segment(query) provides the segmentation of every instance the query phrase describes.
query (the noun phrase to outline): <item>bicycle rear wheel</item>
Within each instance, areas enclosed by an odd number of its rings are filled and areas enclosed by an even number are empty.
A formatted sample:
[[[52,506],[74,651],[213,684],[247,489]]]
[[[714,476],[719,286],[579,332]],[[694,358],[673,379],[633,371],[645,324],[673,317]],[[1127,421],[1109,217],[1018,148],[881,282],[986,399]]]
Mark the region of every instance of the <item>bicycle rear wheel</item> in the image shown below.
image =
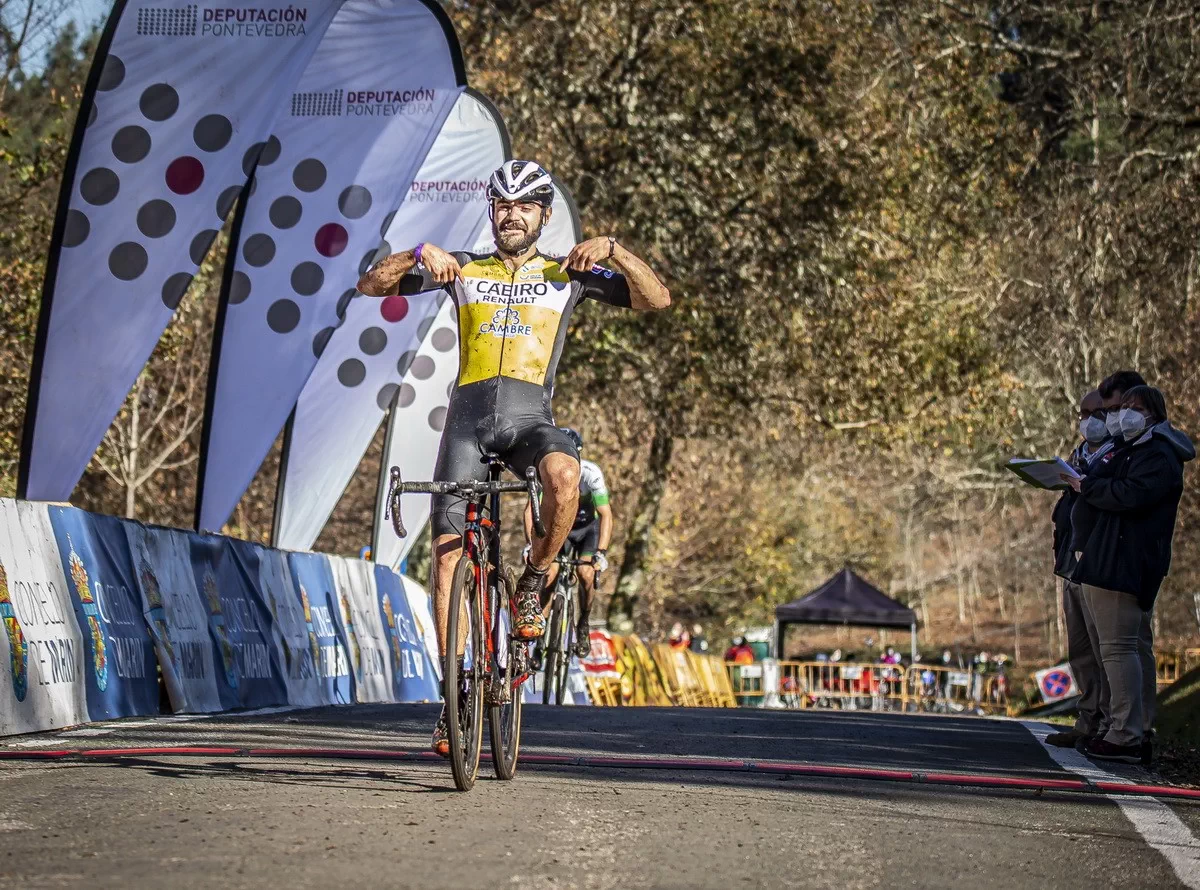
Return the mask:
[[[548,704],[552,701],[558,676],[558,666],[562,656],[563,639],[562,634],[562,597],[558,596],[560,580],[556,585],[551,601],[551,608],[547,625],[542,697],[543,704]]]
[[[499,678],[509,697],[505,704],[489,706],[489,733],[493,764],[497,778],[510,781],[515,773],[519,749],[522,711],[522,691],[515,683],[526,660],[518,649],[529,646],[526,642],[513,638],[510,631],[506,665]],[[506,571],[501,575],[495,613],[495,626],[500,627],[500,616],[511,609],[511,604],[515,595],[515,582],[510,572]]]
[[[474,563],[470,557],[463,555],[456,566],[453,578],[446,637],[450,651],[457,653],[457,642],[464,630],[471,657],[469,667],[460,668],[457,656],[446,657],[443,669],[451,767],[456,787],[461,791],[471,790],[477,776],[482,742],[484,669],[486,661],[486,651],[484,646],[482,610]],[[468,623],[465,629],[460,628],[464,620]]]
[[[572,654],[572,635],[574,631],[575,605],[575,597],[570,592],[566,598],[566,607],[560,631],[560,647],[558,669],[558,674],[556,680],[555,703],[561,706],[565,700],[569,667]]]

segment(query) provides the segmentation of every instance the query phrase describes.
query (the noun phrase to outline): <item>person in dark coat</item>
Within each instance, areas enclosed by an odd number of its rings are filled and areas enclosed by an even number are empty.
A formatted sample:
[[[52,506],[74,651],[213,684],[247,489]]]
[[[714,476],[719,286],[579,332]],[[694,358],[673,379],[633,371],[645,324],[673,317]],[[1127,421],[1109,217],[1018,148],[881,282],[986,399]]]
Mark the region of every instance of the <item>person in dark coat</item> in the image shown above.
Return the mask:
[[[1125,392],[1117,418],[1120,435],[1116,447],[1093,463],[1084,479],[1071,481],[1080,496],[1074,508],[1075,524],[1088,527],[1087,540],[1082,542],[1072,580],[1082,586],[1085,606],[1097,630],[1103,666],[1110,690],[1111,721],[1106,733],[1087,744],[1086,753],[1099,759],[1139,762],[1148,759],[1156,686],[1156,675],[1150,616],[1158,590],[1170,567],[1171,546],[1178,505],[1183,489],[1183,464],[1195,458],[1195,449],[1188,437],[1170,425],[1163,393],[1150,386],[1137,386]]]
[[[1052,513],[1055,575],[1062,579],[1062,604],[1066,628],[1068,659],[1079,695],[1077,720],[1070,730],[1048,734],[1045,742],[1058,747],[1071,748],[1089,741],[1108,727],[1109,693],[1099,654],[1099,642],[1095,627],[1088,619],[1084,605],[1082,587],[1071,579],[1076,562],[1072,545],[1071,514],[1079,493],[1069,488],[1061,496]],[[1067,460],[1081,475],[1086,474],[1091,463],[1113,449],[1114,444],[1107,431],[1102,397],[1098,389],[1083,396],[1079,411],[1079,434],[1082,440]]]

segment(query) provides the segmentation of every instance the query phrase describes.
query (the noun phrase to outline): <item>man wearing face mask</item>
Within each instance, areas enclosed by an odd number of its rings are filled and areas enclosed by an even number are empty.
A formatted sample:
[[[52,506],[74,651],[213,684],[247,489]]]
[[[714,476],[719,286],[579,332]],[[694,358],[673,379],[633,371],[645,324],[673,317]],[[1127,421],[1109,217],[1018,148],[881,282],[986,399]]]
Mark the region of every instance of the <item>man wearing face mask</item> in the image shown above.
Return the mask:
[[[1083,744],[1108,727],[1109,694],[1099,655],[1099,643],[1094,625],[1088,620],[1081,586],[1070,580],[1076,564],[1072,543],[1071,516],[1078,493],[1070,489],[1062,494],[1054,509],[1052,520],[1054,526],[1055,574],[1063,580],[1062,599],[1067,634],[1068,660],[1079,692],[1078,717],[1072,729],[1047,735],[1047,743],[1068,749]],[[1082,440],[1067,461],[1082,475],[1086,475],[1091,464],[1114,448],[1104,421],[1103,398],[1097,389],[1083,396],[1079,411],[1079,433]]]
[[[1169,569],[1176,514],[1183,487],[1183,464],[1195,458],[1195,449],[1186,435],[1170,426],[1163,394],[1152,386],[1134,386],[1125,392],[1119,410],[1108,413],[1121,433],[1114,448],[1092,463],[1083,479],[1071,481],[1079,496],[1072,515],[1087,520],[1088,533],[1071,579],[1082,586],[1084,606],[1097,633],[1102,663],[1110,691],[1110,722],[1106,731],[1089,742],[1084,752],[1097,759],[1148,763],[1152,755],[1151,740],[1156,688],[1151,616],[1158,590]]]

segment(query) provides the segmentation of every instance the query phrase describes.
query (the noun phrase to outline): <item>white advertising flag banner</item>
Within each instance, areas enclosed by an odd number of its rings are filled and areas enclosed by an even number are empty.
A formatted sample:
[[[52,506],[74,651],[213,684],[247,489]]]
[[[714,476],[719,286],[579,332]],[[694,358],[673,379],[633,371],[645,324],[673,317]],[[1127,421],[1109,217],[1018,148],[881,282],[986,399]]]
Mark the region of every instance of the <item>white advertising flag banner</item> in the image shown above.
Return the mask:
[[[172,315],[257,162],[270,163],[278,145],[266,143],[274,121],[339,6],[340,0],[256,0],[249,6],[242,0],[149,0],[150,5],[136,6],[118,0],[103,36],[85,89],[68,158],[50,251],[22,447],[19,494],[35,500],[67,500]]]
[[[7,667],[8,682],[0,681],[0,735],[38,731],[88,722],[85,670],[90,669],[91,654],[82,638],[46,506],[4,499],[0,501],[0,614],[4,627],[0,649],[0,663]]]
[[[388,213],[398,205],[465,84],[461,59],[447,15],[433,0],[346,0],[283,108],[270,139],[271,164],[259,163],[255,190],[235,228],[237,254],[224,286],[222,320],[201,458],[198,528],[217,531],[228,519],[292,409],[338,319],[339,305],[350,302],[358,276],[375,257]],[[349,385],[366,370],[360,364],[345,369],[343,383]]]
[[[309,550],[313,545],[358,466],[385,413],[396,398],[402,378],[417,359],[417,350],[439,316],[439,303],[434,294],[376,299],[356,294],[337,311],[345,317],[326,343],[313,347],[322,353],[298,400],[286,442],[274,544],[290,550]],[[475,243],[487,224],[485,189],[487,176],[507,158],[507,135],[497,113],[486,99],[469,89],[460,96],[386,230],[383,252],[407,249],[420,242],[458,246]],[[452,319],[437,341],[445,352],[455,338]],[[399,395],[402,401],[411,390],[411,386]]]
[[[404,495],[401,511],[410,534],[404,539],[397,538],[385,518],[388,467],[399,466],[403,480],[426,481],[432,479],[450,397],[456,382],[459,365],[459,341],[453,302],[447,299],[404,374],[397,400],[390,417],[376,508],[373,559],[390,567],[398,567],[415,543],[431,511],[430,497],[423,495]],[[556,181],[556,196],[551,218],[539,240],[539,249],[550,256],[565,256],[582,237],[577,208],[571,195]],[[475,241],[474,250],[488,253],[495,248],[489,221]]]

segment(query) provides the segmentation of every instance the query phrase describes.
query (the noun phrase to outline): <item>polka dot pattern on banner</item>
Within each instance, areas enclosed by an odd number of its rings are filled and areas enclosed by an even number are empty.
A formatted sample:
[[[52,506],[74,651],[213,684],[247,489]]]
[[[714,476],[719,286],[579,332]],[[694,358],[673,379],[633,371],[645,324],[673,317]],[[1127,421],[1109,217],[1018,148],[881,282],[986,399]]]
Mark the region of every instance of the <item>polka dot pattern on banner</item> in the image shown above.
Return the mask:
[[[123,61],[117,56],[110,53],[106,59],[97,86],[98,91],[106,92],[117,88],[124,80],[126,72]]]
[[[359,264],[358,270],[360,276],[366,273],[369,268],[373,265],[376,260],[376,250],[372,250],[365,253]]]
[[[109,268],[114,277],[124,281],[131,281],[137,279],[145,270],[148,263],[148,256],[146,250],[139,244],[135,242],[122,242],[113,249],[109,256]]]
[[[436,319],[436,316],[431,314],[423,320],[418,327],[417,334],[419,340],[424,340],[429,331]]]
[[[297,304],[289,299],[281,299],[274,302],[269,309],[267,315],[267,323],[271,330],[277,333],[286,334],[294,330],[299,323],[301,316],[301,311]]]
[[[416,393],[415,388],[411,385],[406,383],[401,386],[397,402],[398,406],[402,408],[410,406],[415,401]]]
[[[388,383],[381,388],[378,393],[376,399],[377,405],[380,409],[385,411],[389,409],[400,387],[394,383]]]
[[[87,172],[80,181],[80,194],[87,203],[98,206],[107,204],[117,197],[120,187],[120,180],[116,173],[107,167],[97,167]]]
[[[239,304],[245,301],[249,296],[251,292],[251,280],[244,272],[236,271],[232,274],[229,295],[229,303],[234,304]]]
[[[191,273],[175,273],[167,279],[162,288],[161,295],[162,301],[166,307],[172,310],[176,310],[193,277]]]
[[[311,296],[319,291],[324,281],[324,273],[321,267],[313,262],[307,261],[296,265],[291,274],[291,286],[296,293],[302,296]]]
[[[447,397],[451,398],[457,386],[457,379],[452,379],[448,385],[447,390]]]
[[[184,195],[190,194],[196,191],[202,183],[204,178],[204,166],[197,158],[190,156],[182,156],[172,161],[168,166],[166,172],[166,181],[169,188],[177,194]]]
[[[139,101],[139,107],[143,115],[148,119],[155,122],[162,122],[173,116],[179,107],[179,97],[174,88],[165,83],[156,83],[144,90]]]
[[[309,158],[298,163],[293,172],[293,184],[302,191],[310,193],[318,190],[324,185],[327,175],[326,168],[322,162],[314,158]]]
[[[136,220],[139,231],[147,237],[152,238],[160,238],[169,233],[174,227],[176,220],[176,214],[172,205],[167,201],[156,199],[145,203],[138,211]]]
[[[80,211],[72,209],[68,211],[63,238],[64,247],[75,247],[84,242],[90,233],[90,223],[86,215]]]
[[[233,130],[231,122],[225,116],[218,114],[210,114],[201,118],[196,124],[193,131],[193,138],[196,145],[203,151],[211,153],[219,151],[225,147],[231,139]]]
[[[381,327],[372,327],[368,328],[361,333],[359,339],[359,346],[363,353],[369,356],[373,356],[379,354],[386,347],[387,341],[387,336]]]
[[[365,378],[366,373],[365,366],[360,360],[351,358],[342,362],[338,369],[337,374],[339,382],[346,387],[351,388],[360,384]]]
[[[335,330],[335,327],[325,327],[314,338],[312,346],[313,352],[315,357],[320,358]]]
[[[457,341],[457,337],[453,329],[447,328],[440,328],[432,334],[431,343],[433,348],[440,352],[447,352],[452,349]]]
[[[215,239],[218,233],[216,230],[206,230],[197,234],[193,239],[189,247],[189,256],[193,263],[198,266],[202,263],[212,243]]]
[[[94,100],[89,110],[88,118],[86,126],[89,127],[95,123],[98,115],[98,107]]]
[[[342,214],[349,219],[359,219],[369,211],[372,203],[372,196],[367,188],[357,185],[351,185],[342,191],[338,199],[338,207]]]
[[[359,295],[355,289],[349,289],[340,296],[336,306],[336,313],[339,321],[344,319],[346,312],[351,301]]]
[[[230,186],[222,191],[217,201],[216,208],[218,219],[225,220],[234,206],[237,200],[242,188],[241,186]]]
[[[276,246],[274,241],[269,235],[259,233],[252,235],[244,241],[242,252],[243,258],[247,264],[257,267],[264,267],[273,260],[276,252]]]
[[[321,255],[331,258],[340,255],[344,250],[348,242],[348,233],[344,227],[336,223],[329,223],[322,226],[318,230],[314,239],[314,246]]]
[[[275,227],[281,229],[289,229],[296,225],[301,218],[303,209],[302,204],[293,196],[283,196],[274,201],[269,210],[269,218]]]
[[[433,409],[428,416],[428,420],[430,427],[434,430],[439,432],[443,430],[447,413],[447,408],[440,406]]]
[[[152,142],[150,135],[142,126],[131,125],[120,128],[114,135],[111,144],[111,149],[115,158],[125,164],[136,164],[145,158],[151,150]]]
[[[392,323],[399,322],[407,316],[409,309],[409,302],[407,298],[399,295],[392,295],[382,299],[380,303],[380,312],[385,321]]]
[[[410,370],[411,374],[418,380],[424,380],[428,379],[433,375],[435,368],[435,363],[429,356],[418,356],[412,363]]]
[[[398,211],[393,210],[384,219],[380,227],[379,233],[381,238],[386,238],[387,232]]]
[[[264,146],[258,160],[258,166],[268,166],[277,161],[281,153],[281,144],[277,137],[273,135],[268,138]]]
[[[409,350],[402,354],[397,363],[397,372],[402,377],[407,374],[415,359],[417,354],[415,350]]]

